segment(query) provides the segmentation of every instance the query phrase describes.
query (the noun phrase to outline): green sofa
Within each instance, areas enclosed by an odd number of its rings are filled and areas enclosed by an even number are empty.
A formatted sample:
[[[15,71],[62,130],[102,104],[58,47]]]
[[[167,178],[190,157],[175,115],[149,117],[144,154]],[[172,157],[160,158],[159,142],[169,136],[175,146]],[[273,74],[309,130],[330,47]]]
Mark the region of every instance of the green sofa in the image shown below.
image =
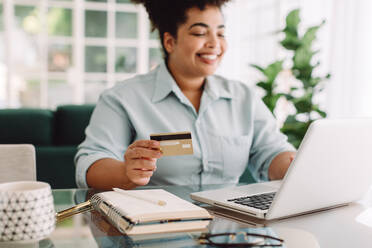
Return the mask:
[[[75,177],[75,168],[73,159],[77,150],[77,145],[81,143],[85,137],[84,131],[89,122],[91,114],[95,105],[64,105],[58,107],[55,111],[44,109],[28,109],[24,108],[18,109],[0,109],[0,144],[17,144],[26,143],[33,144],[36,149],[37,180],[48,182],[53,189],[64,188],[76,188]]]

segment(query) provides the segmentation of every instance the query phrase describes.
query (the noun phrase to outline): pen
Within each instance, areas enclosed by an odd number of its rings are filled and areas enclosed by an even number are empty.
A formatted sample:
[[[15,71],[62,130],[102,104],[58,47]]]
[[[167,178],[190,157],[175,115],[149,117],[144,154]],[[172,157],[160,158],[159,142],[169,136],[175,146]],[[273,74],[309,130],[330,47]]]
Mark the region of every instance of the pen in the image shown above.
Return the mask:
[[[166,202],[162,200],[155,199],[153,198],[147,197],[136,195],[129,193],[125,190],[117,188],[113,188],[113,192],[114,191],[121,194],[135,198],[152,203],[158,205],[162,206],[166,205]]]

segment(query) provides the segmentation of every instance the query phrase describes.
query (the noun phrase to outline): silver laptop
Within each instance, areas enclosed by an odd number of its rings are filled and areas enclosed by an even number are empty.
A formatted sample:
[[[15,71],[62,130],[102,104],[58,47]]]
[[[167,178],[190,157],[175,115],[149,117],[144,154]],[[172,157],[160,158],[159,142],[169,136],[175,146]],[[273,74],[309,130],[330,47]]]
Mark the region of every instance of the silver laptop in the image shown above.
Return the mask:
[[[273,181],[215,190],[192,193],[190,197],[194,200],[259,218],[268,220],[282,218],[340,206],[358,200],[365,194],[372,182],[372,119],[354,119],[332,120],[325,119],[312,122],[284,179],[280,181]]]

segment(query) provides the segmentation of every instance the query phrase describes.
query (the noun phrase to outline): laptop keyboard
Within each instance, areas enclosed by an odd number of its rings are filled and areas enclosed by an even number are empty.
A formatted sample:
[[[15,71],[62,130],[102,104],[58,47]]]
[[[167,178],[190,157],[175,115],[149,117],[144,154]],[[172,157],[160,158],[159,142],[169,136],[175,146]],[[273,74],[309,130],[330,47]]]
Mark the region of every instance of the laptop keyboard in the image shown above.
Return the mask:
[[[257,195],[253,195],[244,197],[242,197],[226,200],[228,201],[247,206],[263,210],[267,210],[272,202],[276,192],[272,192],[270,193],[261,194]]]

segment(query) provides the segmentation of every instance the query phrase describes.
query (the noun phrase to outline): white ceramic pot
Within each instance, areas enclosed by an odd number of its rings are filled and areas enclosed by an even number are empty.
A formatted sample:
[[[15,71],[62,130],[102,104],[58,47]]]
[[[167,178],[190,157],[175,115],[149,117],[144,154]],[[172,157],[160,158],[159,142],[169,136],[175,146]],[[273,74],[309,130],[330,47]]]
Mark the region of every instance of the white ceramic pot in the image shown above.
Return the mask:
[[[0,184],[0,241],[12,242],[15,241],[36,241],[46,238],[55,228],[55,213],[52,194],[50,185],[44,182],[30,181],[21,181],[17,182],[4,183]]]

